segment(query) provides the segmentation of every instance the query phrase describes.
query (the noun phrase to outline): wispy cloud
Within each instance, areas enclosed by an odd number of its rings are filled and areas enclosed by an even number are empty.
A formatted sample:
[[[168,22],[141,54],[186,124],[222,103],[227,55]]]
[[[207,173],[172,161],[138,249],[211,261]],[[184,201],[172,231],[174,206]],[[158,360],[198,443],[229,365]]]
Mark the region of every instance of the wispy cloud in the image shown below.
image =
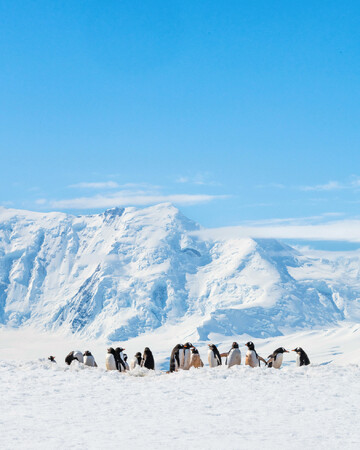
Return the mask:
[[[144,206],[157,203],[170,202],[179,205],[192,205],[206,203],[215,200],[227,198],[229,196],[221,195],[191,194],[174,194],[170,195],[149,193],[143,192],[120,191],[109,195],[97,195],[89,197],[81,197],[69,199],[55,200],[50,202],[50,206],[53,208],[64,209],[90,209],[107,208],[117,206]]]
[[[328,183],[311,186],[300,186],[299,189],[305,191],[329,191],[345,189],[349,186],[347,186],[337,181],[329,181]]]
[[[220,186],[221,184],[213,180],[211,180],[211,175],[208,173],[198,173],[195,175],[190,176],[184,175],[178,176],[175,180],[176,183],[185,184],[190,184],[208,186]]]
[[[280,225],[256,227],[250,226],[225,227],[221,228],[205,230],[195,233],[207,238],[218,239],[233,239],[249,237],[257,238],[291,239],[317,241],[333,241],[360,242],[360,220],[345,220],[343,221],[336,221],[323,224],[311,225]]]
[[[316,191],[320,192],[341,190],[350,189],[360,189],[360,178],[357,176],[352,176],[349,180],[342,182],[333,180],[328,182],[324,184],[320,184],[311,186],[299,186],[299,189],[305,191]]]
[[[290,239],[314,241],[329,241],[360,242],[360,220],[356,218],[352,219],[344,219],[334,220],[334,218],[342,216],[342,213],[327,213],[320,216],[315,216],[299,218],[269,219],[271,220],[248,223],[237,226],[206,229],[194,233],[200,235],[204,238],[217,239],[221,240],[226,239],[234,239],[250,237],[257,238]]]
[[[69,188],[88,189],[116,189],[120,187],[118,183],[113,181],[106,181],[104,182],[82,182],[70,185]]]

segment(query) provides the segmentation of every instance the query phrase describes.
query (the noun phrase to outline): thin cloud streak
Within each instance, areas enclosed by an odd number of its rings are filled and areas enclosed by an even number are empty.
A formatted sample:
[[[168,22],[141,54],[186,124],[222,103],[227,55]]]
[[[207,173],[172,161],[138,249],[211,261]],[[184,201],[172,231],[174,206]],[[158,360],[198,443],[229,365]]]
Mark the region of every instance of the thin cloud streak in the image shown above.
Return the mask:
[[[69,188],[90,189],[115,189],[120,187],[118,183],[113,181],[108,181],[106,182],[82,182],[75,184],[70,185],[68,186]]]
[[[180,205],[192,205],[206,203],[215,200],[228,198],[230,196],[224,195],[188,194],[179,194],[169,195],[157,194],[153,195],[143,194],[133,194],[121,192],[118,192],[110,196],[98,195],[91,197],[82,197],[70,199],[56,200],[50,202],[51,207],[62,209],[91,209],[106,208],[118,206],[143,206],[152,204],[168,202]]]
[[[360,220],[354,219],[349,220],[342,220],[313,225],[314,224],[298,225],[294,224],[288,225],[256,226],[240,226],[216,228],[212,229],[206,229],[192,233],[203,238],[218,240],[246,238],[262,238],[285,239],[307,240],[312,241],[329,241],[360,242]]]

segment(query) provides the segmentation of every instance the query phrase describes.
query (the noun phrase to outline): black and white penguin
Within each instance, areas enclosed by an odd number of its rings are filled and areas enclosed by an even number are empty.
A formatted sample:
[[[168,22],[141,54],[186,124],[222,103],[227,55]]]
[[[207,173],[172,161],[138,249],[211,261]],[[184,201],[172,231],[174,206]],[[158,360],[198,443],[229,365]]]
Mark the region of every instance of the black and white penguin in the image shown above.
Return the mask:
[[[183,345],[183,356],[180,361],[180,368],[184,370],[189,370],[190,366],[191,358],[191,350],[193,347],[194,346],[190,343],[188,342]]]
[[[128,362],[127,363],[128,358],[127,354],[124,353],[123,355],[124,359],[125,366],[126,370],[130,370],[130,368]]]
[[[289,351],[282,347],[281,347],[277,349],[272,353],[272,354],[268,356],[267,366],[271,368],[272,367],[278,369],[281,367],[283,360],[283,354],[285,353],[289,353]]]
[[[49,356],[48,359],[50,362],[55,363],[56,363],[55,356]]]
[[[248,350],[246,354],[245,365],[247,365],[251,367],[260,367],[260,361],[264,362],[266,366],[267,362],[260,356],[257,353],[253,342],[250,341],[245,344],[248,348]]]
[[[85,351],[83,355],[84,359],[84,365],[86,365],[92,367],[97,367],[97,365],[95,361],[94,357],[91,353],[90,351]]]
[[[73,351],[68,354],[65,359],[65,363],[68,365],[71,365],[72,361],[76,360],[81,363],[83,363],[83,357],[82,352],[78,351]]]
[[[132,360],[131,359],[130,366],[130,370],[136,369],[134,368],[138,366],[141,367],[142,357],[140,352],[137,352]]]
[[[155,364],[152,352],[151,351],[147,346],[144,350],[141,366],[146,368],[150,370],[155,370]]]
[[[208,357],[209,366],[212,367],[216,367],[223,364],[222,363],[222,362],[220,354],[215,344],[209,344]]]
[[[235,365],[241,365],[241,350],[240,352],[239,346],[237,342],[233,342],[232,347],[228,353],[227,356],[227,364],[228,368],[229,368]]]
[[[109,370],[117,370],[116,355],[114,348],[110,347],[107,351],[107,353],[105,361],[106,369]]]
[[[309,365],[310,363],[310,361],[306,353],[301,347],[298,347],[295,349],[291,351],[295,351],[297,354],[297,366]]]
[[[194,347],[191,348],[191,352],[190,369],[191,367],[198,368],[203,367],[204,365],[202,361],[198,350]]]
[[[181,344],[177,344],[173,349],[171,353],[170,360],[170,372],[172,372],[177,371],[180,367],[180,355],[182,360],[183,360],[183,345]]]
[[[122,372],[126,371],[126,364],[125,366],[123,351],[126,349],[119,347],[118,346],[115,350],[115,356],[117,367],[117,371],[118,369],[121,373]]]

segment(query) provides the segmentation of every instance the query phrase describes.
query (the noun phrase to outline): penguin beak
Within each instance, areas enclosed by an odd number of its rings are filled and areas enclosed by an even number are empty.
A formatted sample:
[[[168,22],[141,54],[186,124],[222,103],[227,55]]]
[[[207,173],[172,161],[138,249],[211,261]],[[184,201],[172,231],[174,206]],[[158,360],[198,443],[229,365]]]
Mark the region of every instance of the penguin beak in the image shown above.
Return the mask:
[[[289,353],[289,351],[285,350],[286,353]]]
[[[292,349],[294,350],[290,350],[293,351],[295,352],[295,349]]]

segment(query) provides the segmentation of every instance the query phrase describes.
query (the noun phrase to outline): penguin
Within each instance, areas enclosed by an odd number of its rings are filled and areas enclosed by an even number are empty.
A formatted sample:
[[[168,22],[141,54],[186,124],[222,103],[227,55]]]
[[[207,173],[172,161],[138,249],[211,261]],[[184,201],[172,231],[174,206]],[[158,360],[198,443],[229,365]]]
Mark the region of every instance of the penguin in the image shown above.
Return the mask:
[[[130,370],[136,369],[134,368],[138,366],[141,367],[142,357],[140,352],[137,352],[132,360],[131,359],[130,366]]]
[[[124,348],[118,347],[115,350],[115,356],[117,367],[117,371],[118,369],[121,373],[122,372],[126,371],[126,366],[124,360],[123,350],[125,350]]]
[[[107,351],[106,359],[105,361],[106,369],[109,370],[117,370],[116,358],[116,354],[114,348],[110,347]]]
[[[191,367],[198,368],[203,367],[204,365],[202,361],[198,350],[194,347],[191,348],[191,352],[190,369]]]
[[[291,351],[293,351],[297,353],[297,366],[299,367],[305,365],[309,365],[310,363],[310,361],[307,355],[304,350],[300,347],[298,347]]]
[[[183,345],[181,344],[177,344],[173,349],[170,358],[170,372],[172,372],[177,371],[180,367],[180,355],[182,354],[183,357]]]
[[[248,348],[246,355],[245,365],[247,365],[253,367],[260,367],[260,361],[262,361],[266,364],[267,364],[265,360],[257,354],[253,342],[250,341],[245,344]]]
[[[226,362],[228,367],[229,368],[235,365],[240,365],[241,363],[241,352],[239,348],[239,346],[237,342],[233,342],[232,347],[228,353],[227,354],[227,358]]]
[[[94,357],[91,353],[90,351],[85,351],[83,355],[84,357],[84,365],[86,365],[92,367],[97,367],[97,365],[95,361]]]
[[[155,370],[155,364],[152,352],[151,351],[147,346],[144,350],[143,357],[141,362],[141,366],[146,368],[150,370]]]
[[[83,357],[82,352],[78,351],[72,351],[66,356],[65,361],[66,364],[69,365],[71,364],[73,360],[76,360],[80,362],[81,363],[83,363]]]
[[[49,356],[48,359],[50,362],[55,363],[56,363],[55,356]]]
[[[128,357],[127,354],[124,353],[123,355],[124,357],[124,361],[126,370],[130,370],[129,365],[127,362]]]
[[[272,353],[272,354],[268,356],[267,366],[271,368],[272,367],[278,369],[281,367],[283,359],[283,354],[286,353],[290,353],[285,348],[281,347],[277,349]]]
[[[188,342],[183,345],[183,358],[181,362],[180,363],[180,368],[184,370],[189,370],[190,366],[191,356],[191,350],[193,347],[194,346],[190,343]]]
[[[219,352],[217,348],[214,344],[209,344],[208,357],[209,366],[212,367],[216,367],[220,365],[222,365],[221,357]]]

